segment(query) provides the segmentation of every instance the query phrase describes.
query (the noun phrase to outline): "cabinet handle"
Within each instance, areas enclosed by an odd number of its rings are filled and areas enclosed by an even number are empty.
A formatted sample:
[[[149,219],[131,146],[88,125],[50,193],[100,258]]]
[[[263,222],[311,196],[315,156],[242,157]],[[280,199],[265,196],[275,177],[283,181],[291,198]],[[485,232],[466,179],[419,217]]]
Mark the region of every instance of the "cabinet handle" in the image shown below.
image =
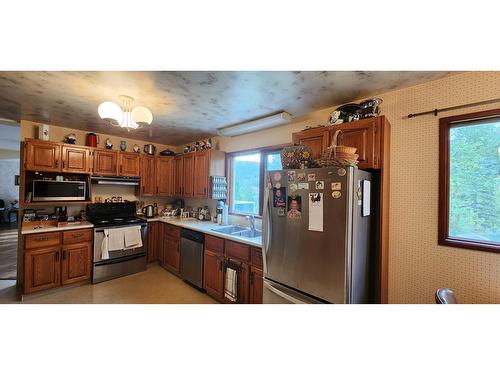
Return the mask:
[[[66,162],[64,161],[63,161],[63,168],[64,170],[66,166]]]
[[[38,237],[40,238],[35,238],[35,241],[41,242],[43,241],[47,241],[50,239],[47,237]]]
[[[223,267],[223,262],[219,260],[219,268],[222,273],[223,268],[222,265]]]
[[[120,173],[123,173],[123,165],[121,165],[120,168]]]
[[[72,237],[75,238],[82,237],[83,235],[83,233],[78,233],[76,234],[72,234]]]
[[[58,160],[56,160],[55,163],[55,167],[58,167]]]
[[[65,260],[66,258],[66,251],[63,251],[62,255],[62,259]]]
[[[59,260],[59,252],[56,252],[55,255],[55,261],[58,262]]]

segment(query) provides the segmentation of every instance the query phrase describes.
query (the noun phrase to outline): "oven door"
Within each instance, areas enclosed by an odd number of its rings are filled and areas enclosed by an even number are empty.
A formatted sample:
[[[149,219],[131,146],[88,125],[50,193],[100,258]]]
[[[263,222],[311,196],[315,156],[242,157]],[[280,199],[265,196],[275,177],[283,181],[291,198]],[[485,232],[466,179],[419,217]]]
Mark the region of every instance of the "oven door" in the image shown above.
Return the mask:
[[[104,239],[104,229],[111,229],[109,228],[94,228],[94,247],[93,262],[101,264],[113,264],[123,258],[125,260],[128,258],[133,258],[137,256],[145,256],[147,247],[147,225],[141,225],[141,237],[143,245],[144,246],[131,249],[113,251],[109,251],[109,259],[101,260],[101,249],[102,243]],[[116,226],[112,229],[122,228],[126,228],[128,226]]]

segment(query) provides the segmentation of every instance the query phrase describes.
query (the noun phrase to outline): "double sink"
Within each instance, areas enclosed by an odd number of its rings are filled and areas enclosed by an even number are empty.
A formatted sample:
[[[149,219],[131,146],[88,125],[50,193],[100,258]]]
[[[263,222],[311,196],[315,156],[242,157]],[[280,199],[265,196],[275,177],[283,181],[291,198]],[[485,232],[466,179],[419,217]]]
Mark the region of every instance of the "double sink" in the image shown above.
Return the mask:
[[[234,236],[238,236],[248,238],[254,238],[259,237],[262,235],[262,231],[256,229],[252,230],[251,228],[243,226],[237,225],[232,225],[228,226],[225,226],[221,228],[213,229],[211,230],[218,233],[226,234]]]

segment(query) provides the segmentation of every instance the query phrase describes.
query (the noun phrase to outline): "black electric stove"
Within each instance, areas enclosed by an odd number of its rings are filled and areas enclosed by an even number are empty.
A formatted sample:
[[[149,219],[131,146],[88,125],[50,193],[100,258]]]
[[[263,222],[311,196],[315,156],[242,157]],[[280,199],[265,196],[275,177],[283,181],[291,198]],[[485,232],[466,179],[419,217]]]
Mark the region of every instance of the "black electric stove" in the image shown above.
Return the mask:
[[[148,224],[146,220],[136,216],[136,206],[134,202],[125,202],[121,203],[103,203],[87,204],[87,220],[91,222],[97,228],[139,224],[144,225]]]

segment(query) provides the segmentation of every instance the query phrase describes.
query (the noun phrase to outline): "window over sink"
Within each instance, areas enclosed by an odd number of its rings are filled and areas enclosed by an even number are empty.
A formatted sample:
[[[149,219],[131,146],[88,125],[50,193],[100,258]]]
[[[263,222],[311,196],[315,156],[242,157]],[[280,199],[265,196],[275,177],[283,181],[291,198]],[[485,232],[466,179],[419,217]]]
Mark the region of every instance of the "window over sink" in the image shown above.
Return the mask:
[[[280,152],[281,148],[274,147],[270,148],[233,153],[229,154],[228,159],[230,181],[229,190],[229,209],[231,214],[238,214],[245,215],[252,214],[258,216],[262,216],[263,199],[264,177],[266,170],[282,170]]]

